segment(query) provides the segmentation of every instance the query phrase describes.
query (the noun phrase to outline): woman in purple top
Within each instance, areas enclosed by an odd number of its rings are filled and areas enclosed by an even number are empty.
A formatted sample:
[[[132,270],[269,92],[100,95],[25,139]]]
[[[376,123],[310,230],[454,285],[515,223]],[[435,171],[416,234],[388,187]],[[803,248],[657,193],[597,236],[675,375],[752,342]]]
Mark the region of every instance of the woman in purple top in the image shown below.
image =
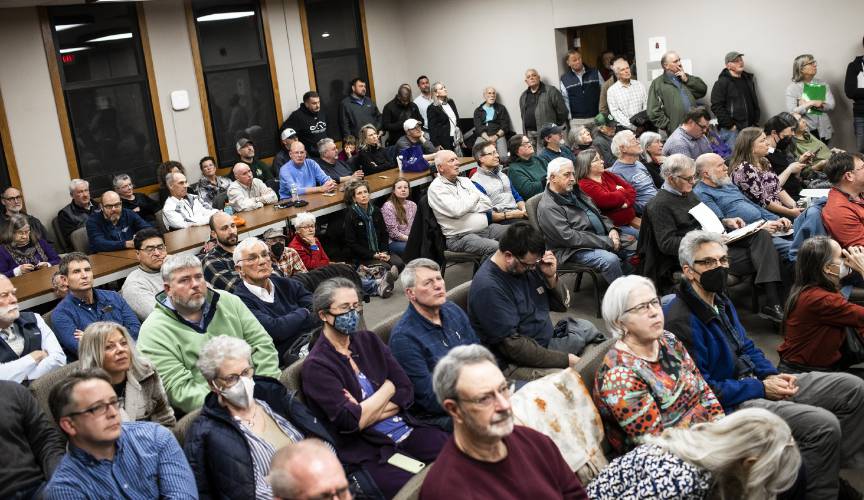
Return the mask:
[[[59,256],[49,243],[42,238],[38,238],[31,230],[26,216],[18,214],[12,214],[0,232],[0,271],[8,277],[19,276],[38,269],[58,264],[60,260]]]
[[[412,223],[418,206],[412,201],[408,199],[410,195],[410,186],[406,178],[399,177],[394,184],[393,191],[387,202],[381,207],[381,212],[386,225],[388,234],[390,239],[389,250],[401,256],[405,250]]]
[[[313,297],[313,310],[323,322],[323,326],[302,366],[302,389],[311,409],[324,419],[337,439],[336,447],[340,460],[351,469],[363,468],[370,474],[386,498],[392,498],[413,474],[387,462],[396,453],[427,463],[433,461],[449,436],[441,430],[421,425],[405,411],[413,402],[413,388],[412,384],[389,350],[373,332],[357,330],[362,304],[353,283],[345,278],[333,278],[320,284]]]

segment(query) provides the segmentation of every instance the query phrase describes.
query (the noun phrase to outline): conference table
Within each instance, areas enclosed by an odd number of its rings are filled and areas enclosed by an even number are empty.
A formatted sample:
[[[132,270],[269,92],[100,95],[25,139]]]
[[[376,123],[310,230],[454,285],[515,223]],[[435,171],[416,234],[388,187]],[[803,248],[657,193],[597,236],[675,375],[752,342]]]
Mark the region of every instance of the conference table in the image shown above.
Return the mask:
[[[340,211],[345,208],[341,190],[330,194],[318,193],[300,196],[309,204],[302,207],[278,208],[270,204],[256,210],[236,213],[246,222],[238,230],[239,239],[259,236],[271,228],[282,229],[299,213],[308,212],[318,217]],[[11,279],[16,288],[20,309],[27,309],[49,302],[55,299],[50,279],[59,267],[51,266]],[[94,278],[94,285],[98,286],[125,278],[138,264],[135,250],[127,249],[118,251],[97,253],[90,256]],[[401,176],[407,179],[411,188],[431,183],[433,177],[430,172],[410,173],[395,168],[364,177],[370,187],[371,198],[375,199],[392,194],[394,182]],[[196,254],[210,237],[209,227],[205,225],[168,232],[163,237],[169,254]],[[460,173],[476,168],[476,163],[472,157],[460,158]]]

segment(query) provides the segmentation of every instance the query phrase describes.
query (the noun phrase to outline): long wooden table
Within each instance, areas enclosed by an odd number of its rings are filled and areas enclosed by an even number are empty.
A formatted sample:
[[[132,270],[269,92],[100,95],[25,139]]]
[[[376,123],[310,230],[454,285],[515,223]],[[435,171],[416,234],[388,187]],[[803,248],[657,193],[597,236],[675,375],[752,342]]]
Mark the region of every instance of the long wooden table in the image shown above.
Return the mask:
[[[318,193],[300,196],[310,203],[304,207],[279,209],[271,204],[252,211],[238,213],[247,222],[237,230],[241,239],[260,235],[272,228],[283,229],[298,213],[308,212],[318,217],[344,209],[344,194],[340,190],[332,195]],[[20,308],[25,309],[55,300],[50,280],[59,266],[53,266],[11,279],[16,289]],[[98,286],[124,278],[139,264],[134,250],[121,250],[90,255],[94,276],[94,284]],[[167,233],[163,235],[169,254],[195,254],[210,237],[209,226],[198,226]],[[401,176],[407,179],[412,187],[431,183],[433,176],[427,172],[419,173],[403,173],[395,168],[380,173],[367,176],[372,199],[376,199],[390,194],[397,179]],[[460,173],[477,167],[472,157],[460,158]]]

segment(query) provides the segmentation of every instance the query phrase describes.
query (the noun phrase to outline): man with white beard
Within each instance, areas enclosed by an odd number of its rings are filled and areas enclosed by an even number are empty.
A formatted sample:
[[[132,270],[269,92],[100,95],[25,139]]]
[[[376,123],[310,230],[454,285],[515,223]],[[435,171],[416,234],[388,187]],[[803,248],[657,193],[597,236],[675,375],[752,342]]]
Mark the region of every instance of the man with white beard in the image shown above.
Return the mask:
[[[695,173],[698,183],[693,189],[701,201],[713,211],[719,219],[740,218],[746,225],[761,219],[766,221],[762,228],[770,233],[775,247],[781,259],[788,260],[788,254],[792,241],[774,234],[787,232],[792,226],[791,221],[784,217],[780,217],[746,197],[732,181],[728,173],[729,170],[722,157],[714,153],[706,153],[699,156],[695,162]]]
[[[515,426],[510,399],[512,388],[499,369],[491,352],[480,344],[454,347],[436,366],[433,376],[434,391],[440,404],[451,415],[454,425],[454,432],[442,449],[423,483],[420,499],[451,499],[454,491],[470,491],[479,497],[505,499],[543,498],[588,499],[587,495],[575,474],[566,463],[554,442],[546,436],[527,427]]]
[[[40,315],[29,312],[20,312],[16,296],[16,289],[6,276],[0,275],[0,380],[7,380],[26,384],[66,364],[66,357],[52,330],[46,324]]]

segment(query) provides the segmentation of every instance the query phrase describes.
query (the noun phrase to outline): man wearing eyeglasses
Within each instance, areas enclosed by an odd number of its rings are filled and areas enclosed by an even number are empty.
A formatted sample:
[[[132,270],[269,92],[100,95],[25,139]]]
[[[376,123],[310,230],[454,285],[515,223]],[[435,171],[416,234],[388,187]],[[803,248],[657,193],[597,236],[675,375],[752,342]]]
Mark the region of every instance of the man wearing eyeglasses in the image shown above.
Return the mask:
[[[710,113],[702,106],[692,108],[685,114],[683,123],[670,134],[663,148],[663,155],[667,156],[678,153],[683,154],[694,160],[703,154],[714,152],[706,136],[711,118]]]
[[[71,374],[52,388],[49,399],[51,411],[57,424],[69,439],[68,452],[57,467],[44,492],[44,499],[55,500],[73,498],[198,499],[198,494],[194,476],[182,450],[169,430],[153,422],[122,422],[119,410],[119,402],[107,373],[100,369],[90,369]]]
[[[824,170],[833,187],[829,192],[827,202],[822,211],[822,220],[825,229],[843,248],[864,245],[864,187],[864,153],[838,153],[831,156]]]
[[[640,143],[633,132],[629,130],[624,130],[614,135],[609,144],[610,155],[616,160],[610,165],[606,164],[609,171],[620,177],[634,188],[636,192],[636,199],[634,205],[636,215],[641,217],[647,204],[655,197],[658,191],[648,169],[641,161],[642,148]],[[597,142],[595,138],[595,147]]]
[[[555,443],[548,437],[527,427],[515,424],[510,400],[512,388],[497,365],[495,358],[489,350],[479,345],[455,347],[437,364],[433,376],[434,391],[439,402],[453,419],[455,430],[442,449],[424,481],[420,494],[420,500],[448,500],[460,496],[458,492],[465,492],[464,497],[507,499],[558,499],[576,500],[588,498],[580,482],[565,461]]]
[[[480,192],[488,196],[492,203],[494,212],[504,212],[507,216],[505,223],[527,218],[524,200],[513,187],[507,175],[502,172],[500,158],[495,142],[478,140],[473,147],[472,153],[479,167],[471,179]]]
[[[838,494],[838,473],[841,468],[856,468],[862,465],[855,459],[864,449],[864,382],[859,377],[846,373],[780,373],[746,334],[736,309],[723,290],[732,258],[720,234],[703,231],[692,231],[682,238],[678,255],[684,279],[675,289],[675,298],[665,307],[665,328],[683,342],[705,380],[711,387],[727,413],[743,408],[764,408],[780,416],[789,424],[802,456],[806,473],[808,499],[855,498]]]
[[[167,256],[167,250],[163,239],[156,228],[146,228],[134,234],[133,242],[139,266],[128,275],[121,289],[121,295],[142,322],[155,307],[155,297],[163,288],[163,282],[160,272],[162,264]]]
[[[0,220],[7,221],[10,216],[16,214],[20,214],[26,216],[31,230],[35,233],[37,238],[41,238],[47,240],[54,248],[56,246],[46,229],[39,219],[25,212],[24,207],[24,201],[21,191],[14,187],[8,187],[0,196],[0,201],[4,209]]]
[[[101,198],[101,211],[91,214],[87,220],[86,227],[91,253],[106,252],[134,248],[133,235],[143,229],[153,227],[132,210],[123,208],[122,202],[118,194],[113,191],[106,191]]]

